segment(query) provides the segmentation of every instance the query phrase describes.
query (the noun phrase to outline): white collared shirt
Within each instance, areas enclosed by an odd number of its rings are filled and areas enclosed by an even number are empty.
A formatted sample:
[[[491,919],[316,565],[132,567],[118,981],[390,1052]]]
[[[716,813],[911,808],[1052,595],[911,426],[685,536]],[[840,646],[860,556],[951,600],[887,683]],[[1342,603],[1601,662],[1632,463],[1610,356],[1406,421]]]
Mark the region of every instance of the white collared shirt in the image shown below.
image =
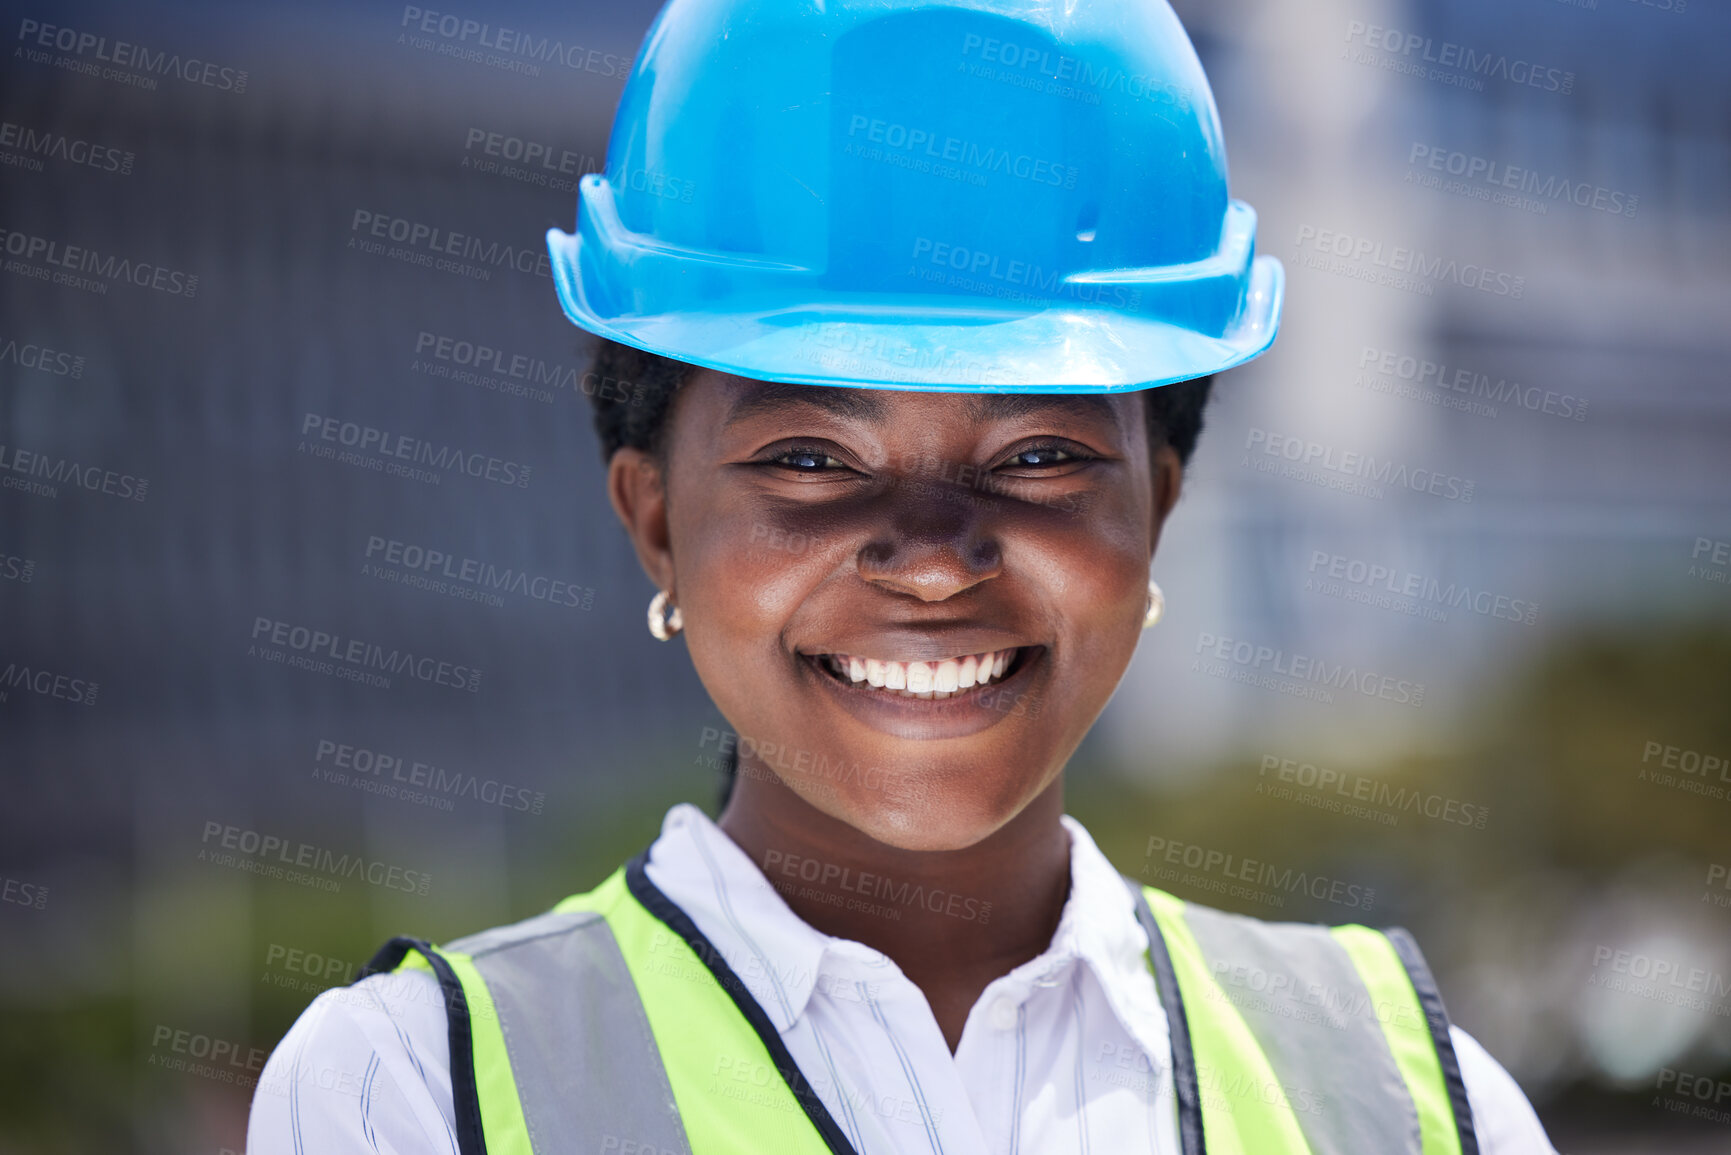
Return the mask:
[[[862,1155],[1179,1155],[1167,1020],[1144,958],[1147,942],[1121,877],[1074,818],[1062,820],[1071,837],[1071,890],[1049,949],[989,984],[972,1007],[953,1056],[922,993],[887,956],[862,944],[826,935],[797,918],[757,865],[697,807],[682,803],[669,810],[646,869],[652,882],[688,915],[752,992],[839,1127]],[[248,1155],[456,1154],[446,1023],[434,977],[411,969],[319,995],[276,1048],[260,1078],[249,1122]],[[1527,1099],[1502,1067],[1458,1026],[1452,1032],[1483,1155],[1555,1155]],[[990,915],[963,904],[956,915],[986,922]]]

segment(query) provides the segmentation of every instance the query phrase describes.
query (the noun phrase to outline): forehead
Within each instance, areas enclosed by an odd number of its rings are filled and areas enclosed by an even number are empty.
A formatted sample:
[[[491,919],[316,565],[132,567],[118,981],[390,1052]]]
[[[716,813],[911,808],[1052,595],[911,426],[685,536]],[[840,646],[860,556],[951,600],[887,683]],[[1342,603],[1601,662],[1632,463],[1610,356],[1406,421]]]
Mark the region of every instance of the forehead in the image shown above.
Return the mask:
[[[752,379],[705,371],[693,385],[708,377],[715,401],[711,418],[723,429],[755,419],[820,411],[848,421],[884,426],[903,420],[961,421],[972,424],[1040,417],[1058,418],[1120,427],[1139,415],[1141,402],[1122,394],[953,393],[805,385]]]

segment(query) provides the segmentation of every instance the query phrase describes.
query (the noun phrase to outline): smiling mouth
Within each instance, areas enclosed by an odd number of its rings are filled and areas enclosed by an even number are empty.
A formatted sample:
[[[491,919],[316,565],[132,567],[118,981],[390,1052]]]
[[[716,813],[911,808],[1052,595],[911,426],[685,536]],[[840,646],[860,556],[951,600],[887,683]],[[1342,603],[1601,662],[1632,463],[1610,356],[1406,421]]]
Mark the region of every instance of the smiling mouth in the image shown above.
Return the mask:
[[[828,677],[852,688],[905,698],[944,699],[1004,681],[1023,667],[1040,646],[1023,646],[933,661],[901,661],[844,654],[810,654],[809,659]]]

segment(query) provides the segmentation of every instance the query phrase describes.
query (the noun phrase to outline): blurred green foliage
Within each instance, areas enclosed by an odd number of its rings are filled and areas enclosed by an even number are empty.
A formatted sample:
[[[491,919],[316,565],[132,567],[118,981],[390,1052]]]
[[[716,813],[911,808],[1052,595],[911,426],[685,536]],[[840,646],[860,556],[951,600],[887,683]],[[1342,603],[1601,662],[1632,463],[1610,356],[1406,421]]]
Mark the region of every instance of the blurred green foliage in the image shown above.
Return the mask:
[[[1454,748],[1434,754],[1409,754],[1378,765],[1327,765],[1327,769],[1490,808],[1484,831],[1403,812],[1392,827],[1257,792],[1256,787],[1276,784],[1254,751],[1221,762],[1192,789],[1172,791],[1125,786],[1125,777],[1098,766],[1072,767],[1067,804],[1121,870],[1134,874],[1145,864],[1147,838],[1153,833],[1281,864],[1356,866],[1360,876],[1384,876],[1425,889],[1446,880],[1488,882],[1540,865],[1602,881],[1640,858],[1661,852],[1703,864],[1731,857],[1731,774],[1688,775],[1724,791],[1715,799],[1639,778],[1648,742],[1731,758],[1731,627],[1714,621],[1623,632],[1597,631],[1564,635],[1529,668],[1486,684],[1483,698],[1460,727]],[[1267,908],[1196,896],[1212,905],[1270,918]],[[1389,900],[1402,909],[1415,908],[1413,897],[1390,893]],[[1298,903],[1307,916],[1324,917],[1325,907]],[[1656,754],[1647,769],[1663,774]]]

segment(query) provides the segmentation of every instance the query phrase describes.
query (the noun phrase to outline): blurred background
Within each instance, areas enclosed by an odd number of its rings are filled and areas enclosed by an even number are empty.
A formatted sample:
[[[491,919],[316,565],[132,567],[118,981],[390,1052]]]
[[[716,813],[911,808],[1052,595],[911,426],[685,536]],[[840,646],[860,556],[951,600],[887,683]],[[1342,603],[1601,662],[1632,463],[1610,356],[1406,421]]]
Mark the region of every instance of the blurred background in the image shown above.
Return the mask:
[[[372,3],[107,4],[7,4],[0,121],[0,1152],[240,1152],[256,1071],[303,1006],[402,931],[441,940],[539,912],[648,844],[672,801],[716,799],[721,720],[681,651],[646,636],[648,583],[607,505],[585,389],[589,338],[562,318],[542,257],[544,230],[574,225],[576,178],[604,167],[607,126],[655,3],[502,3],[442,13],[553,39],[557,58],[485,48],[428,9]],[[1186,897],[1267,918],[1407,925],[1424,945],[1452,1015],[1517,1077],[1564,1153],[1731,1152],[1731,75],[1731,8],[1698,0],[1346,0],[1336,5],[1188,0],[1177,5],[1215,87],[1239,196],[1260,212],[1260,246],[1287,265],[1287,313],[1273,352],[1221,378],[1189,483],[1154,565],[1169,607],[1070,769],[1070,806],[1120,868]],[[495,476],[389,474],[330,455],[323,422],[354,422],[496,459]],[[371,233],[376,222],[476,238],[484,259],[418,264]],[[1239,855],[1346,888],[1223,889],[1207,853]],[[368,677],[305,652],[313,632],[415,659]],[[1392,688],[1378,697],[1301,676],[1320,663]],[[1346,454],[1375,458],[1380,475],[1341,470]]]

